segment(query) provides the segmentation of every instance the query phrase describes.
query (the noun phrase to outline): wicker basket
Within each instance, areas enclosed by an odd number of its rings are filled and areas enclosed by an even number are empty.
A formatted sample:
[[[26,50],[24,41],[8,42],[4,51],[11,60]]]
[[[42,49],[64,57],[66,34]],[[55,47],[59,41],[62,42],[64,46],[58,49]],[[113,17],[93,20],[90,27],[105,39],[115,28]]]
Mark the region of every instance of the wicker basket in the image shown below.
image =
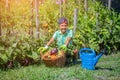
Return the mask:
[[[45,55],[42,56],[42,58],[44,62],[44,64],[48,67],[63,67],[65,64],[66,56],[65,58],[65,54],[62,50],[62,52],[61,56],[60,56],[53,60],[48,58],[44,57]]]

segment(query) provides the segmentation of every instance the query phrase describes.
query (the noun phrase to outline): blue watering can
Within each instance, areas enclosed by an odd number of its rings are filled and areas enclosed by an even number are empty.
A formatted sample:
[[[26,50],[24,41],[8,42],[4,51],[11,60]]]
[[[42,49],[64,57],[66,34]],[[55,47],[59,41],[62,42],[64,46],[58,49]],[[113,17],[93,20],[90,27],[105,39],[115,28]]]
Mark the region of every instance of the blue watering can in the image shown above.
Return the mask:
[[[84,68],[90,70],[95,70],[95,66],[98,61],[103,54],[103,52],[102,52],[98,55],[96,57],[96,54],[94,50],[89,48],[82,48],[79,52],[79,53],[81,60],[82,64],[82,68]]]

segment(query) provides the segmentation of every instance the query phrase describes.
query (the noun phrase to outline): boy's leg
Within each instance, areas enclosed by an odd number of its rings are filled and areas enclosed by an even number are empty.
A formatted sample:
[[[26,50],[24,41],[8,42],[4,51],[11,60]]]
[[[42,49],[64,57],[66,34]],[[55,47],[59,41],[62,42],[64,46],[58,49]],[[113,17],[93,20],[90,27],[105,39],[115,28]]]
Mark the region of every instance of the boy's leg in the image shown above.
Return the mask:
[[[73,64],[77,64],[78,54],[78,50],[76,49],[72,52],[74,53],[72,57],[72,60]]]
[[[65,65],[69,65],[71,61],[71,54],[70,53],[66,53],[66,60]]]
[[[76,56],[73,55],[72,60],[73,64],[77,64],[77,60]]]

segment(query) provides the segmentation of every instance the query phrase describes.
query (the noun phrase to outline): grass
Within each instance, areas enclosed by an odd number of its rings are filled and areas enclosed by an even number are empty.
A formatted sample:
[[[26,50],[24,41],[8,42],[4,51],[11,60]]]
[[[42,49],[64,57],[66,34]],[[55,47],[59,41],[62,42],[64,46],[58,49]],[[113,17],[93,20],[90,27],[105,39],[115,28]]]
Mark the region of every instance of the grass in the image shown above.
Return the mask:
[[[78,64],[67,67],[59,68],[49,68],[44,65],[45,64],[35,65],[31,65],[27,67],[21,67],[13,69],[4,70],[0,70],[0,80],[120,80],[120,52],[117,54],[113,54],[108,56],[104,56],[103,54],[102,58],[99,61],[96,66],[96,69],[91,71],[92,70],[86,70],[81,68],[81,64]]]

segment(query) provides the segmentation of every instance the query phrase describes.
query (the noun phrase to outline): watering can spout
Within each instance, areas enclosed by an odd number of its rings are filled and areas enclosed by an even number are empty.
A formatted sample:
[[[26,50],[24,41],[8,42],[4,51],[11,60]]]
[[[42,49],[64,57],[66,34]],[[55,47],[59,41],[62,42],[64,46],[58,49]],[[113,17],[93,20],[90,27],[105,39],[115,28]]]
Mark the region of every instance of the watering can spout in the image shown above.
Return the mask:
[[[96,65],[98,61],[101,57],[103,54],[103,52],[102,52],[94,58],[94,67]]]

